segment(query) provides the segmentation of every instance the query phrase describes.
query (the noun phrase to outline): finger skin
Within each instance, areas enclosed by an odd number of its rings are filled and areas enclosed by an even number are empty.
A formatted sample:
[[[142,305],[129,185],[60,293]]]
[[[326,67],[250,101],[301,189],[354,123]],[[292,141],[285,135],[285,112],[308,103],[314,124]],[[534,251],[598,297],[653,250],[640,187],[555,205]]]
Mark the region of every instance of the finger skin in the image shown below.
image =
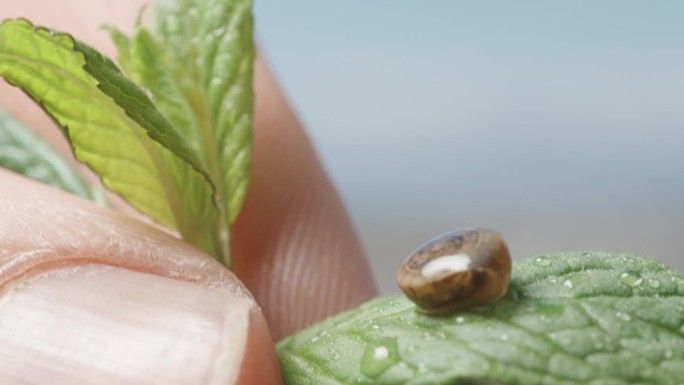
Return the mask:
[[[233,233],[234,271],[252,293],[262,308],[273,336],[277,340],[316,321],[361,303],[376,294],[376,289],[366,260],[342,203],[319,161],[302,127],[263,58],[259,57],[255,65],[254,84],[256,97],[252,180],[244,206],[235,224]],[[106,33],[99,28],[102,23],[110,23],[125,31],[129,30],[139,9],[146,1],[111,2],[103,0],[68,0],[57,2],[46,2],[39,0],[25,0],[20,2],[3,2],[0,6],[0,16],[26,16],[36,23],[67,31],[111,55],[115,53]],[[15,92],[10,94],[3,86],[0,90],[0,102],[55,143],[63,151],[68,151],[68,147],[49,121],[45,120],[39,110]]]
[[[374,282],[357,238],[336,191],[329,180],[300,124],[263,59],[258,57],[255,68],[255,89],[257,94],[255,116],[253,173],[249,193],[234,228],[234,270],[262,305],[275,339],[279,339],[314,322],[364,302],[376,294]]]
[[[211,258],[184,242],[122,214],[96,206],[92,203],[5,171],[0,170],[0,268],[0,372],[14,384],[57,383],[196,384],[227,384],[280,383],[278,363],[265,321],[253,299],[235,276]]]

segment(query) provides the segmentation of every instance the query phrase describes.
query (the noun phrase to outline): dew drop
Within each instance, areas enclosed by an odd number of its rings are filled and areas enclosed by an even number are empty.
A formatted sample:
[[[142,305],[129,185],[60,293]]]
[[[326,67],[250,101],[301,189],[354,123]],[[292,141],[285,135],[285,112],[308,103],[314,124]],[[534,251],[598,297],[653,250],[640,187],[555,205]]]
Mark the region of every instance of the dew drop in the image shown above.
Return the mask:
[[[463,324],[465,320],[464,321],[464,317],[460,316],[457,316],[455,320],[457,324]]]
[[[648,286],[650,286],[652,288],[659,288],[660,286],[660,282],[657,280],[653,279],[649,279],[648,282]]]
[[[388,357],[389,356],[389,352],[386,346],[380,346],[375,348],[374,349],[373,358],[377,360],[384,359]]]
[[[573,284],[570,280],[566,280],[563,282],[563,286],[567,287],[567,288],[571,289],[573,288]]]
[[[550,266],[552,262],[551,261],[549,258],[545,257],[538,257],[535,259],[535,263],[539,265],[539,266],[546,267]]]
[[[144,92],[148,99],[152,100],[154,99],[154,95],[153,94],[150,90],[146,88],[142,88],[143,92]]]
[[[625,312],[619,311],[617,313],[616,311],[616,316],[623,321],[627,322],[631,321],[631,316]]]
[[[398,351],[396,338],[389,337],[373,340],[367,347],[362,357],[361,364],[361,372],[365,375],[371,378],[376,378],[383,374],[389,368],[398,364],[400,360]]]
[[[633,288],[638,287],[640,286],[643,281],[643,278],[638,275],[631,273],[626,272],[621,274],[620,278],[622,282],[623,283],[628,286]]]

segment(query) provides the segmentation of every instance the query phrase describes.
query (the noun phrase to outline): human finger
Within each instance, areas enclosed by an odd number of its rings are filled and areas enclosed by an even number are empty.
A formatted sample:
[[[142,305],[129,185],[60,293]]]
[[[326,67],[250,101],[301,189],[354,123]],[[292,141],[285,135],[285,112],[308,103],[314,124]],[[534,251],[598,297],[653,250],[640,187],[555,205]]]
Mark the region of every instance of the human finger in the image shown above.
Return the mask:
[[[176,238],[124,215],[0,169],[0,302],[0,370],[4,383],[29,384],[59,383],[198,384],[268,384],[280,382],[277,360],[266,323],[257,305],[237,278],[211,258]]]
[[[342,203],[308,139],[304,130],[263,58],[257,58],[254,85],[256,94],[253,168],[251,185],[242,211],[234,227],[234,270],[260,303],[276,340],[313,322],[365,301],[375,294],[375,286],[361,248]],[[70,0],[53,10],[38,7],[39,0],[27,0],[0,6],[1,10],[13,16],[29,16],[37,23],[68,31],[111,55],[114,49],[100,25],[106,22],[125,30],[145,1],[136,0],[123,3],[113,3],[103,0],[88,1]],[[63,150],[69,149],[50,121],[41,121],[41,112],[21,98],[5,98],[5,102],[26,121],[33,124]]]

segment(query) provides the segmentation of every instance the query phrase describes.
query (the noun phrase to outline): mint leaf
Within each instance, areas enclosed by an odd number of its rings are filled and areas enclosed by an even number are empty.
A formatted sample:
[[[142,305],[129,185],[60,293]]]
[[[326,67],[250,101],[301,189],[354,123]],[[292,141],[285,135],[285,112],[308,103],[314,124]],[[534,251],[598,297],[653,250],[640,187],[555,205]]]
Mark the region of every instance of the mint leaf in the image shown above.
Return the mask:
[[[113,31],[112,36],[116,43],[125,72],[154,95],[154,103],[182,133],[189,145],[206,166],[215,189],[215,203],[220,212],[217,227],[227,249],[229,242],[229,230],[240,209],[245,197],[250,176],[252,116],[253,112],[252,65],[254,58],[252,31],[251,0],[167,1],[156,1],[154,12],[155,27],[152,32],[139,25],[131,38],[125,38],[121,32]]]
[[[285,384],[493,384],[526,385],[622,384],[679,385],[684,379],[684,276],[653,260],[626,254],[580,253],[576,254],[556,254],[525,260],[514,265],[508,297],[492,305],[446,316],[433,316],[418,312],[413,304],[403,297],[380,298],[306,329],[279,342],[278,349]]]
[[[25,128],[15,120],[10,117],[6,111],[0,108],[0,167],[6,168],[20,174],[82,197],[93,200],[103,205],[107,205],[103,192],[97,187],[89,185],[71,165],[46,143]]]
[[[178,86],[189,102],[195,114],[198,130],[194,130],[197,142],[202,143],[212,178],[216,181],[218,198],[228,224],[234,221],[245,198],[250,177],[251,147],[254,97],[252,86],[254,55],[252,5],[252,0],[160,0],[155,3],[154,14],[156,35],[167,52],[171,71],[179,81]],[[187,76],[178,76],[187,68],[194,68]]]
[[[144,91],[125,77],[112,62],[91,48],[68,35],[34,27],[27,20],[9,20],[0,24],[0,74],[10,83],[18,86],[36,101],[58,123],[71,143],[76,158],[91,167],[101,178],[106,187],[119,194],[136,208],[163,224],[180,231],[185,239],[221,259],[222,242],[215,228],[217,213],[213,201],[213,189],[203,162],[187,144],[180,133],[156,108]]]
[[[249,176],[251,145],[251,132],[254,97],[252,87],[254,52],[252,32],[253,22],[251,11],[252,0],[160,0],[155,3],[154,14],[154,34],[166,53],[162,60],[194,114],[194,127],[187,130],[192,140],[202,146],[213,176],[218,183],[230,223],[235,219],[246,193]],[[156,55],[152,59],[161,59]]]

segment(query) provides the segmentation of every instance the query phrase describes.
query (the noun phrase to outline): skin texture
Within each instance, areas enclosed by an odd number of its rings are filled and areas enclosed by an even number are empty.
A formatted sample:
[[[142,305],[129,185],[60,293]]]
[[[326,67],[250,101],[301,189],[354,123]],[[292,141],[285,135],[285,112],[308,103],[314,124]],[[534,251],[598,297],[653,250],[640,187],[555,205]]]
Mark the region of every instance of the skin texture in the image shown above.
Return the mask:
[[[247,200],[234,228],[234,275],[205,255],[144,220],[124,204],[115,212],[0,170],[0,270],[0,372],[14,379],[13,383],[77,383],[181,384],[212,383],[270,384],[280,382],[272,341],[328,316],[361,303],[375,294],[375,287],[350,222],[311,145],[263,58],[258,58],[255,69],[256,101],[253,176]],[[111,56],[114,49],[100,26],[106,22],[128,31],[143,1],[71,0],[60,1],[27,0],[0,3],[0,18],[25,16],[35,23],[70,32]],[[0,104],[68,155],[70,150],[51,121],[22,94],[4,85],[0,89]]]

